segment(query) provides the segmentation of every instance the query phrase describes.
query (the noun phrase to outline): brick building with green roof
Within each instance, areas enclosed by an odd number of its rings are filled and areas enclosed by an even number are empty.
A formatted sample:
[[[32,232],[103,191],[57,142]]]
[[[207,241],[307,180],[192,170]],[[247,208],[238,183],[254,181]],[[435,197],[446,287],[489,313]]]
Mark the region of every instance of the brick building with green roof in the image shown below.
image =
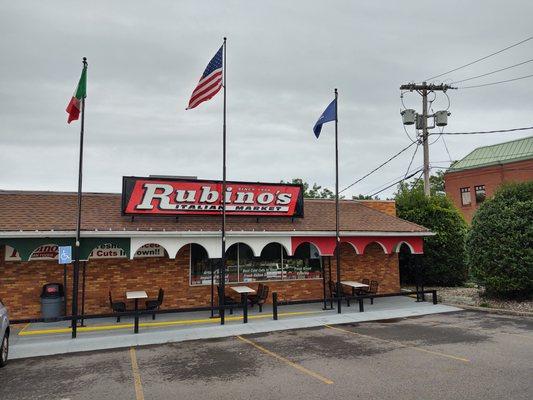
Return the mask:
[[[487,196],[492,196],[495,190],[504,182],[520,182],[533,180],[533,136],[506,142],[477,148],[462,159],[452,164],[444,175],[446,193],[463,214],[466,220],[470,222],[479,204],[484,201]]]

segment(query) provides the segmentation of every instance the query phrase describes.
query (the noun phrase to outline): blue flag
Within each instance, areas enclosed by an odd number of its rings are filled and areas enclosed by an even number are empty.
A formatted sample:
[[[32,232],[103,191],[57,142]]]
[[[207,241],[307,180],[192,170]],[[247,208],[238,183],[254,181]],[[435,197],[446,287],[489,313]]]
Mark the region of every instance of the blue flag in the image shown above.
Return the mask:
[[[327,122],[335,121],[336,119],[336,100],[334,99],[328,106],[316,123],[313,129],[313,131],[316,137],[319,138],[320,132],[321,134],[322,125]]]

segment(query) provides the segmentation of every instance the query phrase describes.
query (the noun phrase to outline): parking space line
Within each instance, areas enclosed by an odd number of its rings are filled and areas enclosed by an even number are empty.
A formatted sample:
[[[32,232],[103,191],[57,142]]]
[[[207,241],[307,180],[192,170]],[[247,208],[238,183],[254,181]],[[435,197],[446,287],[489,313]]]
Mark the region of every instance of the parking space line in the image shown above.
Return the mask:
[[[28,324],[25,324],[23,328],[18,332],[18,336],[19,335],[27,329],[30,325],[30,323],[26,323]]]
[[[130,354],[132,370],[134,381],[136,400],[144,400],[144,395],[141,380],[140,373],[137,361],[136,352],[135,348],[131,346],[130,350]]]
[[[407,345],[398,341],[379,338],[374,336],[367,335],[345,329],[340,328],[328,325],[323,325],[327,328],[362,337],[370,339],[375,340],[391,343],[403,348],[407,348],[422,352],[447,358],[467,363],[470,363],[470,360],[468,359],[444,353],[429,350],[414,346],[415,345]]]
[[[253,346],[262,352],[272,357],[277,359],[301,372],[306,374],[324,383],[329,385],[334,383],[333,381],[321,375],[302,366],[291,361],[286,358],[267,349],[252,341],[241,336],[237,336],[238,339]]]
[[[516,336],[528,339],[533,339],[533,336],[529,336],[527,335],[509,332],[499,331],[494,332],[497,334],[502,334],[507,335]],[[452,327],[464,329],[465,327],[456,324],[452,324],[439,322],[434,322],[436,323],[431,324],[431,326]],[[485,334],[490,333],[486,330],[488,329],[473,327],[469,327],[465,329],[467,329],[473,331],[477,331],[482,332]]]

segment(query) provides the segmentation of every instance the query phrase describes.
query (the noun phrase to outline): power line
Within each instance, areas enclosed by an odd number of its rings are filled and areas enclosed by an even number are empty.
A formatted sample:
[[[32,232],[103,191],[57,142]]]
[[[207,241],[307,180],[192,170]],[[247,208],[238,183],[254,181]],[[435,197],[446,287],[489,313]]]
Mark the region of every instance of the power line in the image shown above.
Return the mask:
[[[415,150],[409,164],[405,174],[406,177],[408,174],[414,159],[417,153],[418,147],[419,149],[419,144],[416,145]],[[404,178],[405,180],[405,177]]]
[[[531,155],[533,156],[533,152],[532,151],[528,151],[526,152],[522,152],[510,154],[508,158],[496,158],[500,156],[496,156],[478,157],[468,158],[469,162],[471,160],[489,160],[500,161],[504,161],[512,159],[511,157],[519,157]],[[438,161],[441,162],[448,162],[446,161]],[[460,161],[462,160],[457,160]]]
[[[407,131],[406,127],[404,127],[406,126],[402,124],[404,131],[406,135],[409,139],[409,140],[414,143],[417,141],[413,139],[412,139],[408,132]]]
[[[533,59],[529,59],[520,63],[496,70],[483,74],[468,78],[450,83],[450,85],[456,84],[468,81],[482,77],[483,77],[497,73],[503,71],[519,66],[520,66],[533,61]]]
[[[450,154],[447,144],[445,140],[445,137],[441,135],[444,146],[449,158],[451,164],[452,161],[453,163],[453,160]]]
[[[423,173],[423,168],[422,170],[418,170],[407,176],[401,179],[374,193],[370,195],[372,197],[390,188],[391,187],[396,185],[399,184],[399,183],[411,178],[418,173],[421,172]]]
[[[416,186],[420,180],[422,176],[423,172],[422,170],[422,172],[419,176],[415,181],[413,184],[413,187],[417,187]]]
[[[423,167],[422,165],[419,165],[413,169],[405,174],[402,174],[391,179],[379,185],[374,187],[370,190],[367,191],[368,193],[380,190],[386,186],[398,180],[405,179],[405,176],[409,173],[416,172],[420,171]]]
[[[428,81],[456,71],[474,64],[484,60],[488,58],[503,52],[507,50],[517,46],[530,40],[533,39],[533,35],[521,41],[504,48],[500,50],[483,57],[466,64],[435,76],[426,79],[426,81]]]
[[[507,129],[500,130],[482,131],[460,132],[443,132],[433,133],[429,135],[436,135],[434,134],[443,135],[458,135],[479,134],[485,134],[500,133],[511,132],[529,130],[533,129],[533,126],[528,126],[530,127],[526,127]]]
[[[377,167],[351,184],[346,187],[340,191],[338,192],[341,193],[352,187],[381,168],[407,150],[417,142],[413,142],[395,154],[388,159]]]
[[[533,77],[533,74],[529,74],[531,75],[528,75],[511,79],[493,82],[484,84],[468,86],[457,87],[457,89],[467,89],[483,87],[488,86],[511,82],[528,78]]]

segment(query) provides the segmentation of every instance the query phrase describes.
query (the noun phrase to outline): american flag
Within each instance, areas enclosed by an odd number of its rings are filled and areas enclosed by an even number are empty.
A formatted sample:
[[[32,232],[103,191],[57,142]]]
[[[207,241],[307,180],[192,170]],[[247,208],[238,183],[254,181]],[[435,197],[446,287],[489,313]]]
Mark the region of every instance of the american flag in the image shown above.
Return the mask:
[[[187,109],[190,109],[194,108],[203,102],[211,99],[219,91],[222,86],[222,76],[223,54],[223,47],[221,47],[209,63],[192,94]]]

